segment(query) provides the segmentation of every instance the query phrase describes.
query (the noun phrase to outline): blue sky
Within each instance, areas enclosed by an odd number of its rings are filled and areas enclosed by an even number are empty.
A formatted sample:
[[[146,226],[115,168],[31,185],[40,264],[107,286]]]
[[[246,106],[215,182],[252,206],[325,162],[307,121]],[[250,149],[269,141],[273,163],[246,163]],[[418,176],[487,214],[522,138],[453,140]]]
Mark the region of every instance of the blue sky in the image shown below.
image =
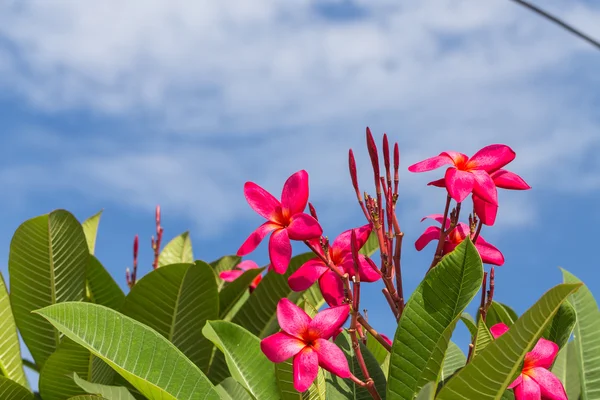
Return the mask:
[[[418,222],[423,215],[442,212],[444,192],[424,185],[443,171],[409,176],[406,166],[449,149],[470,154],[490,143],[508,143],[518,154],[510,168],[534,187],[530,192],[501,192],[498,223],[481,234],[503,251],[507,264],[497,270],[497,298],[523,312],[545,291],[562,280],[557,266],[565,267],[585,281],[596,295],[600,292],[596,256],[600,176],[599,53],[595,49],[527,11],[505,0],[379,1],[278,1],[271,0],[212,2],[106,1],[101,5],[67,0],[0,3],[0,183],[5,190],[0,203],[0,270],[5,274],[11,235],[22,221],[57,208],[69,209],[81,220],[104,208],[96,254],[124,287],[124,268],[130,264],[132,239],[137,232],[141,238],[141,274],[150,271],[154,205],[162,204],[165,240],[190,229],[196,257],[209,261],[234,252],[261,220],[245,203],[241,186],[249,179],[278,195],[286,178],[300,168],[309,171],[311,196],[328,237],[364,223],[347,175],[347,149],[355,149],[362,186],[369,191],[370,171],[363,130],[369,125],[378,139],[385,131],[400,144],[402,168],[399,215],[407,243],[403,257],[406,291],[412,291],[428,268],[432,247],[419,254],[412,245],[426,225]],[[544,7],[594,36],[600,37],[600,8],[590,2],[544,1]],[[367,290],[363,301],[375,326],[391,336],[394,328],[378,284]],[[268,259],[265,245],[248,257],[264,265]],[[457,339],[464,348],[467,337],[459,332]]]

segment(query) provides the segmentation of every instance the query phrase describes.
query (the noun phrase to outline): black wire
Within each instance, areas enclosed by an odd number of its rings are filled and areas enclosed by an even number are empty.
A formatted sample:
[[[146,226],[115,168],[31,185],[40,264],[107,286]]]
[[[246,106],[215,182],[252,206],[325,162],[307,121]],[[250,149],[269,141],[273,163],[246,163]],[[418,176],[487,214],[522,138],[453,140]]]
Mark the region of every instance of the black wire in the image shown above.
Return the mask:
[[[595,47],[600,51],[600,42],[594,39],[573,27],[556,17],[546,12],[532,4],[522,0],[510,0],[528,9],[553,22],[561,27],[566,30],[587,42]]]

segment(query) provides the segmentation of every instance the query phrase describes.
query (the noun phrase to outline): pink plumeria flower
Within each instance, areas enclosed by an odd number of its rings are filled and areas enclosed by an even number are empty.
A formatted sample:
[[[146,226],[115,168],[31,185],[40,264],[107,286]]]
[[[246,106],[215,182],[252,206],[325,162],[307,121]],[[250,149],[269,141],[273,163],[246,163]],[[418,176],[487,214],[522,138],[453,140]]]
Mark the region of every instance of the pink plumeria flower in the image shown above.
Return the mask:
[[[239,263],[234,269],[222,271],[219,275],[221,279],[227,282],[232,282],[239,278],[243,273],[249,270],[254,269],[258,269],[259,267],[254,261],[246,260]],[[262,275],[258,274],[253,280],[249,286],[250,293],[254,290],[262,280]]]
[[[449,195],[457,202],[462,202],[469,194],[473,193],[489,203],[497,205],[497,193],[496,186],[489,174],[503,167],[515,158],[515,153],[508,145],[494,144],[483,148],[470,158],[464,154],[452,151],[442,152],[438,156],[430,158],[412,165],[408,169],[412,172],[424,172],[433,170],[448,164],[453,164],[446,170],[445,177],[446,187]]]
[[[514,388],[515,400],[568,400],[563,386],[559,379],[551,372],[548,370],[552,365],[557,355],[559,348],[557,344],[541,337],[532,351],[526,354],[522,371],[520,375],[507,388]],[[509,330],[508,326],[502,323],[500,323],[491,327],[490,331],[494,338],[498,338]]]
[[[382,333],[380,333],[380,335],[391,347],[393,344],[393,343],[391,339],[386,335]]]
[[[302,169],[288,178],[283,187],[281,198],[281,202],[261,187],[252,182],[247,182],[244,186],[244,194],[250,206],[260,215],[268,220],[257,228],[239,248],[237,255],[242,256],[249,254],[257,247],[267,234],[272,232],[269,242],[269,257],[274,270],[281,275],[287,270],[291,258],[292,252],[290,240],[307,240],[322,236],[322,229],[316,219],[303,212],[307,205],[309,193],[308,180],[308,173]]]
[[[345,305],[326,309],[320,312],[312,319],[299,307],[286,298],[279,300],[277,308],[277,317],[282,331],[266,338],[261,341],[261,349],[268,359],[275,363],[282,363],[293,356],[293,379],[295,389],[301,392],[306,391],[317,377],[319,366],[342,378],[347,378],[351,375],[347,359],[341,349],[328,340],[335,334],[348,318],[350,307]]]
[[[494,246],[487,242],[480,234],[474,244],[480,254],[483,263],[500,266],[504,264],[504,258],[501,252]],[[468,225],[464,223],[458,223],[456,227],[448,233],[443,249],[443,254],[447,254],[454,250],[456,247],[470,235],[470,230]],[[420,251],[429,244],[432,240],[439,240],[441,227],[431,226],[426,229],[423,234],[419,237],[415,243],[416,250]],[[442,224],[443,215],[435,214],[426,217],[421,220],[433,219]],[[449,219],[446,219],[445,229],[448,229],[450,225]]]
[[[319,256],[308,261],[304,264],[288,278],[288,282],[291,289],[295,291],[303,291],[312,286],[318,279],[320,288],[324,298],[330,306],[334,306],[341,305],[345,299],[343,284],[340,278],[324,263]],[[352,228],[339,235],[329,247],[329,253],[330,259],[335,266],[341,269],[342,273],[348,273],[351,277],[355,274],[353,261],[351,251],[351,240]],[[381,278],[380,274],[371,266],[364,255],[358,254],[359,262],[358,270],[361,281],[368,282],[374,282]],[[353,230],[355,231],[358,248],[362,248],[368,239],[372,229],[371,225],[368,224]],[[315,248],[320,251],[321,247],[317,242]]]
[[[513,190],[527,190],[531,188],[520,176],[512,172],[502,169],[492,172],[490,175],[497,189],[498,188]],[[483,224],[492,226],[495,222],[499,205],[487,202],[483,199],[475,194],[472,195],[475,212]],[[442,179],[431,182],[428,185],[439,187],[446,187],[445,180],[443,177]]]

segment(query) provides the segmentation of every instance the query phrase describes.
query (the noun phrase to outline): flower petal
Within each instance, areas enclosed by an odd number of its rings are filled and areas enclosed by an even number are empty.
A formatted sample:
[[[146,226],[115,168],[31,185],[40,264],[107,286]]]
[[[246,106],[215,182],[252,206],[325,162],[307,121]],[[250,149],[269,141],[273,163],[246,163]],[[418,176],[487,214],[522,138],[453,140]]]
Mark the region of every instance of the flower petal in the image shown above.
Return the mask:
[[[500,323],[493,325],[490,329],[492,336],[496,339],[505,333],[509,330],[509,328],[506,324],[502,323]]]
[[[331,245],[332,254],[332,258],[340,260],[344,257],[344,253],[351,252],[351,237],[352,229],[348,229],[350,230],[345,231],[338,236],[336,238]],[[358,247],[358,251],[363,247],[367,240],[372,230],[371,224],[367,224],[358,228],[354,228],[355,233]]]
[[[243,271],[247,271],[251,269],[258,269],[259,267],[257,263],[251,260],[245,260],[241,262],[235,267]]]
[[[558,345],[553,342],[541,337],[531,352],[527,353],[525,360],[525,365],[531,367],[535,367],[550,368],[559,350]]]
[[[485,201],[478,196],[473,194],[472,199],[473,197],[474,209],[476,214],[479,218],[483,224],[490,226],[494,224],[497,214],[498,206]]]
[[[292,251],[291,244],[288,235],[287,229],[278,229],[272,233],[269,242],[269,258],[275,272],[281,274],[285,273],[289,265],[291,259]]]
[[[471,172],[474,178],[473,193],[480,197],[485,201],[490,202],[491,204],[498,205],[497,190],[493,180],[487,172],[480,170],[476,170]]]
[[[277,221],[277,216],[281,214],[281,203],[273,196],[263,188],[252,182],[246,182],[244,186],[244,194],[249,204],[254,211],[268,220],[273,221]]]
[[[490,175],[496,186],[499,188],[515,190],[527,190],[531,188],[520,176],[512,172],[505,170],[501,169],[494,172]]]
[[[304,342],[297,338],[289,335],[283,332],[280,332],[267,337],[260,342],[260,346],[262,351],[270,361],[277,363],[282,362],[292,357],[301,351],[306,345]]]
[[[308,327],[309,331],[321,338],[328,339],[335,334],[340,327],[345,323],[349,315],[350,306],[346,304],[340,306],[328,308],[318,313],[311,322]]]
[[[546,400],[568,400],[563,384],[560,381],[553,373],[544,368],[536,367],[526,373],[536,381],[540,388],[542,398]]]
[[[516,154],[510,147],[500,144],[493,144],[483,148],[474,154],[469,160],[468,164],[469,168],[474,168],[484,170],[488,172],[492,172],[504,166],[514,160]]]
[[[237,252],[237,256],[244,256],[256,249],[256,248],[264,238],[267,234],[276,229],[281,228],[279,225],[270,222],[266,222],[261,225],[253,232],[250,235],[246,240],[240,247]]]
[[[252,292],[252,290],[256,289],[257,285],[258,286],[262,279],[263,278],[260,274],[256,276],[250,284],[249,286],[250,288],[250,292]]]
[[[427,184],[428,186],[443,187],[445,188],[446,186],[445,179],[443,178],[441,179],[440,179],[430,182]]]
[[[512,389],[517,386],[521,384],[523,379],[523,377],[521,373],[508,387],[508,389]]]
[[[515,398],[517,400],[541,400],[541,393],[539,385],[531,378],[524,374],[521,384],[516,386],[514,390]]]
[[[303,392],[308,389],[316,378],[318,373],[318,355],[312,348],[307,346],[300,352],[294,356],[293,365],[293,372],[294,388],[299,392]]]
[[[348,362],[342,350],[335,344],[324,339],[317,339],[313,346],[314,351],[317,352],[319,365],[328,371],[342,378],[346,378],[350,377],[350,372]]]
[[[446,188],[450,196],[457,202],[462,202],[473,190],[475,182],[475,179],[472,173],[464,171],[458,170],[455,168],[448,168],[445,175]]]
[[[504,258],[502,253],[494,246],[487,242],[480,236],[479,236],[475,245],[482,259],[483,263],[495,265],[500,266],[504,264]]]
[[[381,277],[380,273],[374,269],[373,264],[370,263],[364,255],[360,254],[358,255],[359,261],[359,274],[361,281],[368,282],[374,282],[380,279]]]
[[[430,171],[438,168],[444,165],[448,164],[452,164],[453,162],[452,158],[442,153],[438,156],[432,157],[414,164],[408,167],[408,171],[416,173]]]
[[[291,217],[298,213],[302,213],[306,207],[309,195],[308,174],[305,170],[301,170],[290,176],[286,181],[283,187],[281,198],[282,211],[285,218]]]
[[[329,270],[323,274],[319,280],[319,284],[323,297],[329,306],[337,306],[342,305],[345,298],[343,284],[341,280],[333,271]]]
[[[303,333],[305,333],[312,319],[306,314],[306,312],[286,298],[282,298],[278,303],[277,308],[277,319],[282,330],[291,335],[301,338]]]
[[[316,238],[322,235],[323,231],[318,221],[308,214],[302,213],[298,213],[292,217],[287,228],[290,239],[295,240],[307,240]]]
[[[288,283],[291,289],[295,291],[302,291],[307,289],[319,279],[329,269],[320,258],[313,258],[305,263],[288,278]]]
[[[231,282],[235,280],[245,272],[241,270],[226,270],[228,271],[224,271],[219,274],[220,279],[221,279],[227,282]]]
[[[421,251],[425,247],[433,240],[439,240],[441,228],[434,226],[429,226],[417,240],[415,243],[415,247],[417,251]]]
[[[445,155],[451,158],[454,165],[458,167],[462,164],[464,164],[469,160],[468,156],[462,153],[454,151],[447,151],[440,154],[441,155]]]
[[[380,336],[390,345],[394,344],[393,343],[391,339],[386,335],[382,333],[380,333]]]

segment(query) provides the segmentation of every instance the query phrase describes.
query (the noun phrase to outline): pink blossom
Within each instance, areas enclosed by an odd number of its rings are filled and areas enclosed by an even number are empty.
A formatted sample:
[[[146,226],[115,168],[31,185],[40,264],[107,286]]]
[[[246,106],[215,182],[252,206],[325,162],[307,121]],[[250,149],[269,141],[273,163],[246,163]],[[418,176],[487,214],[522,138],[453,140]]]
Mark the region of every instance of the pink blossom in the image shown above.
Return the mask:
[[[317,376],[319,366],[342,378],[347,378],[351,375],[346,357],[342,351],[333,343],[328,340],[337,332],[347,319],[349,314],[349,305],[344,305],[323,310],[312,319],[299,307],[286,298],[279,300],[277,308],[277,316],[282,332],[271,335],[261,341],[261,349],[268,359],[275,363],[282,363],[293,356],[293,373],[294,387],[300,392],[306,391],[310,386]]]
[[[456,202],[462,202],[471,192],[491,204],[497,205],[497,193],[496,186],[489,174],[503,167],[515,158],[515,152],[507,145],[495,144],[483,148],[470,158],[464,154],[452,151],[443,152],[436,156],[414,164],[407,169],[412,172],[424,172],[436,169],[444,165],[451,164],[452,166],[447,169],[445,175],[445,182],[448,193]]]
[[[478,236],[474,244],[478,251],[484,263],[500,266],[504,264],[504,258],[501,252],[494,246],[489,243],[482,237]],[[448,233],[443,249],[443,253],[446,254],[454,250],[466,237],[470,235],[470,230],[468,225],[463,223],[458,223],[456,227]],[[441,227],[431,226],[426,229],[423,234],[419,237],[415,243],[416,251],[420,251],[425,247],[433,240],[439,240]],[[444,216],[437,214],[424,217],[423,220],[430,218],[435,220],[441,224]],[[445,227],[447,230],[451,224],[447,218]]]
[[[319,256],[308,261],[304,264],[288,278],[288,282],[291,289],[295,291],[303,291],[307,289],[318,280],[320,288],[324,298],[330,306],[341,305],[344,300],[344,291],[342,281],[323,261]],[[351,237],[352,229],[344,232],[337,237],[329,248],[329,256],[332,263],[337,267],[341,269],[343,273],[348,273],[351,277],[355,274],[353,261],[351,251]],[[364,255],[359,254],[359,263],[358,270],[361,281],[370,282],[377,281],[381,276],[369,263]],[[371,225],[367,224],[359,228],[355,229],[357,244],[359,249],[363,247],[367,240],[372,230]],[[319,244],[315,243],[315,249],[321,250]]]
[[[557,344],[543,338],[540,338],[532,351],[526,354],[521,374],[509,385],[509,388],[514,388],[515,400],[568,400],[563,386],[559,379],[549,370],[557,355],[559,348]],[[508,326],[502,323],[491,326],[490,330],[494,338],[497,338],[509,330]]]
[[[239,263],[234,269],[222,271],[219,275],[221,279],[227,282],[232,282],[241,276],[245,272],[252,269],[258,269],[259,267],[254,261],[246,260]],[[258,274],[252,281],[249,286],[250,293],[254,290],[262,280],[262,275]]]
[[[286,180],[282,191],[281,202],[261,187],[252,182],[247,182],[244,186],[244,194],[250,206],[260,215],[268,220],[257,228],[239,248],[237,255],[242,256],[249,254],[257,247],[267,234],[272,232],[269,242],[269,257],[274,270],[280,274],[285,273],[290,262],[292,251],[290,240],[307,240],[319,237],[322,233],[322,229],[317,221],[311,216],[303,212],[307,205],[309,193],[308,180],[308,175],[306,171],[302,170],[295,173]]]

